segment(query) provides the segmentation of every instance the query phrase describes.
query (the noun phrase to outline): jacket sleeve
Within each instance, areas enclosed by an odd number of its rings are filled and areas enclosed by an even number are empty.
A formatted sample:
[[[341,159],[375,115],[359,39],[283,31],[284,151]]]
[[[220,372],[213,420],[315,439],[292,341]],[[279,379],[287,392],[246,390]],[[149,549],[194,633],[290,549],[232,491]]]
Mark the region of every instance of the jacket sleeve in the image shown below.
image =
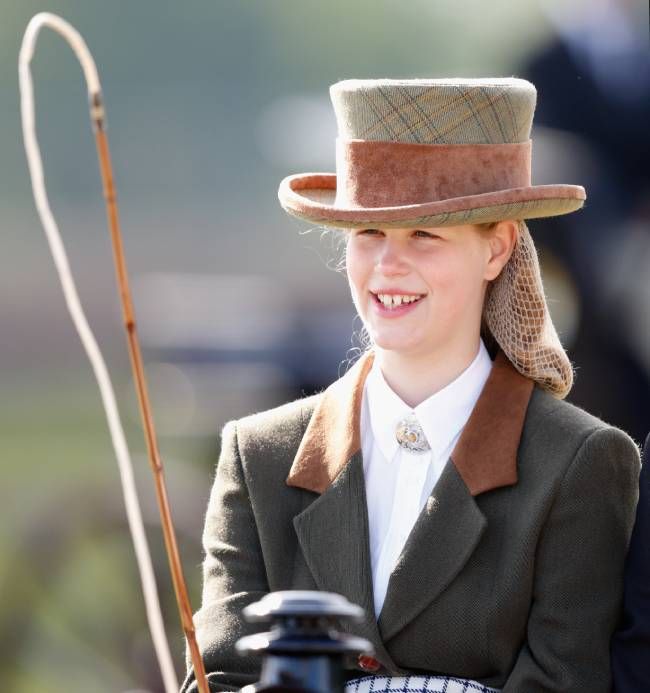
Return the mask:
[[[608,427],[598,429],[587,436],[567,469],[540,536],[536,554],[532,603],[527,626],[527,636],[502,693],[553,693],[611,693],[610,641],[620,616],[623,591],[623,567],[633,525],[638,494],[639,452],[632,439],[619,429]]]
[[[650,647],[650,433],[646,440],[642,460],[642,467],[639,480],[639,499],[634,527],[626,560],[625,573],[625,586],[622,622],[612,641],[611,655],[614,690],[618,693],[629,693],[633,691],[650,691],[650,660],[648,656]]]
[[[250,603],[257,601],[269,591],[261,547],[249,495],[243,473],[238,443],[236,421],[229,421],[222,430],[222,445],[206,515],[203,536],[204,549],[202,603],[200,610],[194,616],[198,645],[202,653],[211,691],[234,691],[258,680],[261,662],[256,656],[240,656],[235,649],[235,643],[240,637],[259,631],[259,625],[246,622],[241,613],[243,608]],[[194,676],[188,651],[186,647],[187,676],[181,688],[181,693],[196,693],[198,689]]]

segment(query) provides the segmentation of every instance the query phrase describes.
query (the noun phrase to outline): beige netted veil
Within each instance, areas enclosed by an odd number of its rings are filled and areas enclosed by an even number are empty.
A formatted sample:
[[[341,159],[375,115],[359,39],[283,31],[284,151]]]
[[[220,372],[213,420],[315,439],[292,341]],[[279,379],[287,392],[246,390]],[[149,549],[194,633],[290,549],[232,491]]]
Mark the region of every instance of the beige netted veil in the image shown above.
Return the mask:
[[[490,283],[486,294],[483,313],[484,326],[517,370],[525,376],[534,380],[544,389],[562,400],[569,393],[573,382],[573,369],[552,322],[545,297],[537,253],[533,240],[525,222],[520,219],[516,245],[510,258],[497,278]]]

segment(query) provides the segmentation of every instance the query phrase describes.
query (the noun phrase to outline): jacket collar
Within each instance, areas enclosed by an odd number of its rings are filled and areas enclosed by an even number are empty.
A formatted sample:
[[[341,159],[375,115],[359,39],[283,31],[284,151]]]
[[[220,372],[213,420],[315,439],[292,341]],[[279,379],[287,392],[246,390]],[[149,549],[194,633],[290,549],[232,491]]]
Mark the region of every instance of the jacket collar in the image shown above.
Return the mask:
[[[494,361],[490,374],[458,441],[451,454],[452,461],[472,496],[503,486],[515,484],[517,480],[517,452],[529,400],[535,383],[517,371],[500,349]],[[313,412],[286,481],[286,485],[299,487],[323,494],[354,454],[361,449],[360,424],[361,406],[365,379],[373,363],[374,353],[370,351],[363,354],[349,371],[324,391]],[[480,449],[480,456],[474,453]]]

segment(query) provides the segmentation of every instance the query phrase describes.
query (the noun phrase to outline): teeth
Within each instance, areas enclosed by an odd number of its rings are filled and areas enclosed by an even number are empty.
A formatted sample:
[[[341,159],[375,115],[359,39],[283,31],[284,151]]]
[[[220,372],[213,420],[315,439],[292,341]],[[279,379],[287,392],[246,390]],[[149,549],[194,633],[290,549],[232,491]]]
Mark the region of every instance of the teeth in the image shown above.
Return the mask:
[[[418,295],[399,295],[381,294],[377,294],[379,300],[387,307],[391,308],[394,306],[398,306],[404,303],[410,303],[416,301],[421,297]]]

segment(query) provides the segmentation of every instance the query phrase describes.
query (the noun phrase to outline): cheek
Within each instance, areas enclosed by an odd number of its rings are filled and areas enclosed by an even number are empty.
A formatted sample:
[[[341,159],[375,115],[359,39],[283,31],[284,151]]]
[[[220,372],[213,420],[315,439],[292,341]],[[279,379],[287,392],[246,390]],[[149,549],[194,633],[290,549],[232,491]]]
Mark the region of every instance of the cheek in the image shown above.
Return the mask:
[[[438,294],[436,298],[439,302],[448,306],[451,313],[462,313],[468,306],[473,304],[480,294],[482,286],[480,268],[475,257],[459,256],[454,255],[445,258],[443,262],[437,263],[436,270],[428,272],[428,282],[434,292]]]

